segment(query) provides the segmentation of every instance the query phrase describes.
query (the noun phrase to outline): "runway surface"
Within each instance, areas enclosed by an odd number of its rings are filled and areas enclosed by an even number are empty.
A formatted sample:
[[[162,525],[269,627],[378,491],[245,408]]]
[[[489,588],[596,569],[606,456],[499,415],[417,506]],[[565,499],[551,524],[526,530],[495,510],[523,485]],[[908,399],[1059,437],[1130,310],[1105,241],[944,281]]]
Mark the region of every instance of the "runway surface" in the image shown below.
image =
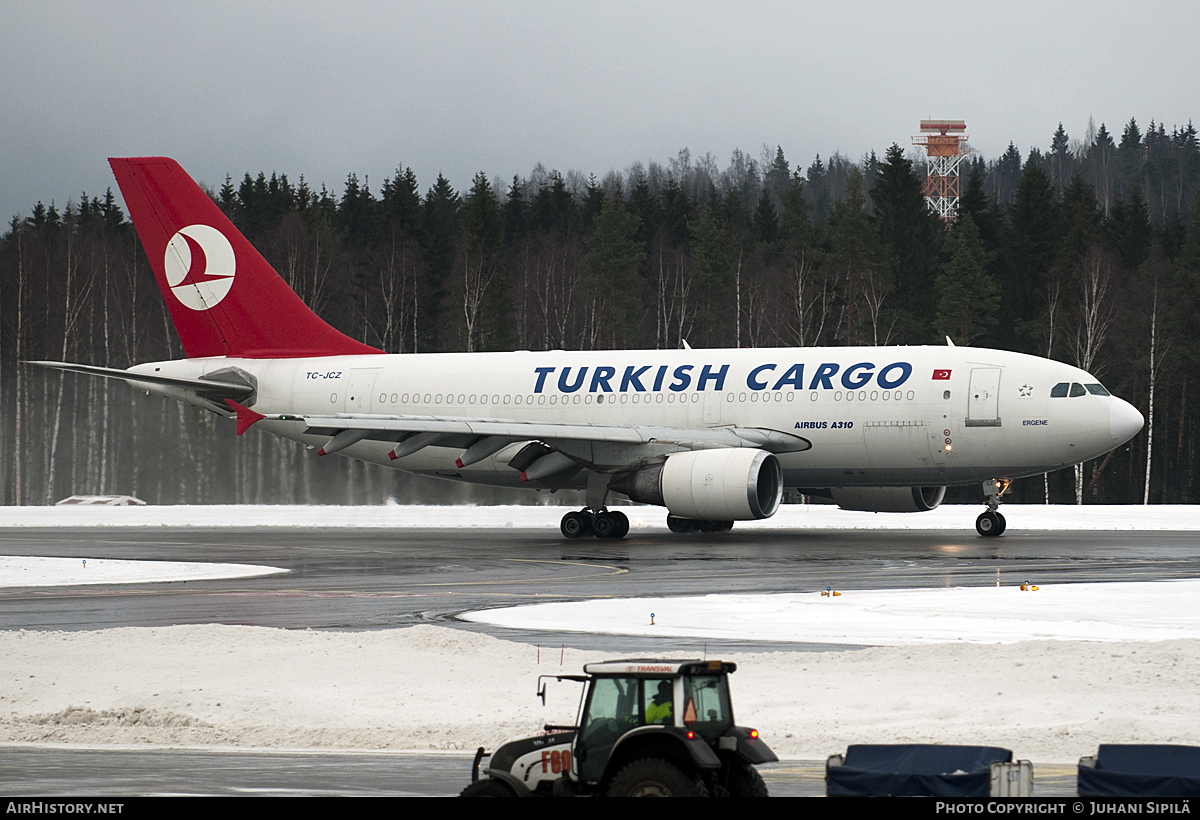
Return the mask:
[[[1137,581],[1200,577],[1200,540],[1195,533],[1145,532],[1019,532],[988,540],[965,532],[839,530],[686,536],[647,534],[616,541],[593,539],[567,541],[551,530],[516,530],[174,529],[145,527],[125,529],[11,529],[0,531],[0,554],[169,561],[214,561],[280,567],[290,572],[256,578],[168,583],[0,589],[0,629],[77,630],[190,623],[214,623],[338,630],[375,629],[431,622],[482,630],[510,640],[629,651],[656,646],[654,639],[594,637],[577,633],[530,633],[464,624],[454,619],[458,612],[535,602],[594,598],[815,591],[823,588],[872,589],[1039,583]],[[739,650],[760,651],[765,645],[742,641],[723,644]]]
[[[299,629],[366,630],[434,622],[542,645],[612,650],[613,654],[679,652],[680,640],[520,631],[464,624],[454,618],[461,611],[542,601],[717,593],[810,591],[830,586],[846,590],[1007,584],[1030,580],[1038,584],[1200,578],[1200,540],[1194,532],[1010,532],[1000,539],[982,539],[969,532],[817,530],[685,537],[641,533],[621,541],[565,541],[553,530],[196,529],[130,528],[0,530],[0,555],[244,563],[285,568],[288,573],[252,578],[171,583],[0,589],[0,629],[75,630],[196,623],[227,623]],[[450,794],[465,786],[470,760],[459,756],[302,754],[9,748],[0,767],[0,791],[9,794]],[[821,763],[788,761],[764,773],[774,794],[822,794]],[[830,650],[840,646],[707,640],[709,651]],[[1072,794],[1073,771],[1042,772],[1039,795]]]
[[[245,751],[53,749],[4,749],[4,762],[0,764],[0,783],[5,794],[36,795],[85,795],[93,797],[148,796],[455,796],[470,782],[471,754],[376,754],[288,753]],[[773,797],[823,796],[825,792],[823,761],[787,761],[758,767]],[[1035,797],[1074,796],[1076,767],[1040,766],[1035,772]]]

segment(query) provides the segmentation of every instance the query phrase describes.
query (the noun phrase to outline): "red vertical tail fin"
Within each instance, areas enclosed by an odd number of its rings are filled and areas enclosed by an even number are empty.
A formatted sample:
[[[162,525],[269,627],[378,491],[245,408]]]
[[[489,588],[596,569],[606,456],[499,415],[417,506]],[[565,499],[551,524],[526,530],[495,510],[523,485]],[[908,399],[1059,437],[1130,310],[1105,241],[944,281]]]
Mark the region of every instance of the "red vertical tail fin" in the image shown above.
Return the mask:
[[[300,357],[383,352],[345,336],[312,312],[176,161],[167,158],[110,158],[111,166],[164,297],[187,356]]]

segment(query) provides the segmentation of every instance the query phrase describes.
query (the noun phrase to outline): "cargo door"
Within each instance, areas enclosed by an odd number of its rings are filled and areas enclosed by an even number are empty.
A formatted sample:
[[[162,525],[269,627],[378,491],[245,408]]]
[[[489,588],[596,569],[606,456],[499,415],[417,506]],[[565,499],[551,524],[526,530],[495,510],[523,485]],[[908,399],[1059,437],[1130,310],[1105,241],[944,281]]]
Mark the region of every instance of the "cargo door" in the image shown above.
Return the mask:
[[[345,412],[357,414],[372,414],[372,394],[374,383],[379,372],[378,368],[350,370],[346,387],[346,395]]]
[[[998,411],[999,387],[1002,369],[993,367],[978,367],[972,369],[970,387],[968,395],[968,409],[966,427],[1001,427],[1001,421]]]

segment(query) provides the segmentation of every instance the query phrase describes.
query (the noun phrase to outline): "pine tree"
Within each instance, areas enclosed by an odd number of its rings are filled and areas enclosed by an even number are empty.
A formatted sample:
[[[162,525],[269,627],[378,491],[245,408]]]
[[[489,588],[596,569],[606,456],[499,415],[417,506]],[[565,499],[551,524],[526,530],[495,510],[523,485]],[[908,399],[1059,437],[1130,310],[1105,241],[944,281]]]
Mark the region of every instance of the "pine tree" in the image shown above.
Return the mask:
[[[1073,161],[1069,151],[1069,140],[1061,121],[1052,138],[1050,154],[1049,155],[1051,180],[1057,190],[1061,191],[1066,185],[1073,175]]]
[[[937,307],[936,324],[939,333],[950,336],[960,345],[967,345],[988,332],[996,322],[1000,299],[998,286],[986,271],[990,256],[970,215],[962,214],[947,238],[948,261],[943,264],[936,280]]]
[[[932,285],[937,271],[937,256],[943,231],[942,223],[926,204],[922,191],[922,182],[913,171],[913,165],[898,145],[894,143],[886,153],[871,194],[874,205],[877,233],[889,267],[889,277],[895,289],[894,298],[907,316],[907,335],[921,337],[930,317],[934,314],[936,301]]]
[[[1038,313],[1038,295],[1054,263],[1059,239],[1060,216],[1052,185],[1046,174],[1035,162],[1025,164],[1015,200],[1010,210],[1010,229],[1007,233],[999,332],[1006,345],[1031,352],[1035,349],[1024,321]]]
[[[595,347],[616,348],[627,347],[632,344],[642,312],[641,305],[642,288],[639,273],[646,256],[643,245],[637,241],[638,217],[627,210],[618,196],[604,197],[601,210],[595,221],[595,229],[585,242],[587,250],[580,262],[585,296],[589,300],[590,326],[589,336]]]

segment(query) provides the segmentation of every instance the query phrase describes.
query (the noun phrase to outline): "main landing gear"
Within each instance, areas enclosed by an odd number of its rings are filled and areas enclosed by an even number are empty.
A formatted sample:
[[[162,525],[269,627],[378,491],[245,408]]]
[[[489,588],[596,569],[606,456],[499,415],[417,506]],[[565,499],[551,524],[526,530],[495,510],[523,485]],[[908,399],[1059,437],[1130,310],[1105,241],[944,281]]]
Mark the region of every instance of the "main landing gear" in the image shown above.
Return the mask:
[[[993,537],[1001,535],[1006,530],[1006,522],[1004,516],[998,512],[999,496],[1006,492],[1011,482],[1011,479],[997,479],[982,483],[988,509],[977,518],[976,525],[977,532],[983,537]]]
[[[572,539],[593,535],[599,538],[622,538],[628,533],[629,523],[627,516],[623,512],[603,509],[596,513],[584,507],[584,509],[564,514],[560,524],[560,530],[564,537]]]

